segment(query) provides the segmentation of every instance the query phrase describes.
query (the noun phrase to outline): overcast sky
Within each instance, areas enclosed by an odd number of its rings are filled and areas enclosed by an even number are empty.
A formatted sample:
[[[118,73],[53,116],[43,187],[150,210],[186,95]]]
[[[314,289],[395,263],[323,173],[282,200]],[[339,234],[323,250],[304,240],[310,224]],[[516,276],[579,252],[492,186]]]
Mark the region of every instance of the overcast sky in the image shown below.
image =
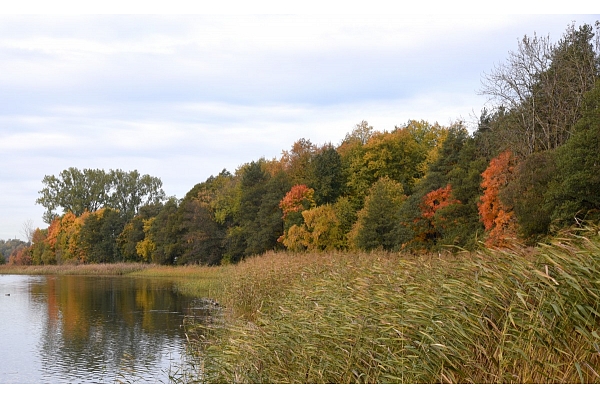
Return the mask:
[[[391,129],[412,119],[448,124],[460,118],[469,122],[480,113],[486,99],[478,95],[482,74],[506,59],[523,35],[542,34],[558,40],[570,22],[593,24],[598,15],[415,15],[404,16],[324,15],[177,16],[173,15],[0,15],[0,239],[21,238],[22,223],[31,219],[35,226],[46,227],[42,220],[43,208],[35,203],[45,175],[57,175],[68,167],[134,170],[161,178],[166,194],[182,198],[193,186],[225,168],[232,172],[241,164],[262,158],[277,158],[299,138],[310,139],[314,144],[337,143],[363,119],[378,130]]]

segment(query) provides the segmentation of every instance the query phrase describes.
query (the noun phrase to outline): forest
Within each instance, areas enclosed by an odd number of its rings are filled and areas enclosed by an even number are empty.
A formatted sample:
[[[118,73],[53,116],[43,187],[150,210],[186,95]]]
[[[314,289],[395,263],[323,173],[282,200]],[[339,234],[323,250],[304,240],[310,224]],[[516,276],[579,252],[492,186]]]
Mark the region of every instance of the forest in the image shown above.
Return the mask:
[[[269,251],[316,252],[335,250],[389,250],[417,254],[475,249],[480,246],[503,249],[514,245],[531,246],[550,240],[562,228],[600,221],[600,22],[594,25],[569,25],[557,43],[544,36],[524,36],[502,64],[483,74],[480,94],[488,99],[488,108],[481,111],[476,129],[471,133],[461,120],[446,126],[421,120],[410,120],[389,130],[375,131],[366,120],[357,124],[340,143],[318,144],[299,138],[280,158],[252,160],[232,172],[225,170],[195,185],[182,199],[165,196],[160,179],[134,171],[77,169],[73,168],[44,177],[37,202],[45,208],[44,220],[49,226],[33,230],[27,242],[1,241],[0,263],[35,265],[128,262],[148,262],[166,265],[228,265]]]

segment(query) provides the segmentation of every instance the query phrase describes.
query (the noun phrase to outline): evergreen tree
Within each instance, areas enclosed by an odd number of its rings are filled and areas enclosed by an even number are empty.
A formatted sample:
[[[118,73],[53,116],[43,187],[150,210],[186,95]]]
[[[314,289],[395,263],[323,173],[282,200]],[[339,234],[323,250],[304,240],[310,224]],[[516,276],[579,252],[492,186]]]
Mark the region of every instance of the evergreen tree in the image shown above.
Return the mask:
[[[366,198],[364,208],[359,212],[357,221],[353,227],[350,236],[355,247],[362,249],[368,250],[380,248],[390,250],[396,245],[396,241],[394,232],[398,222],[397,217],[399,209],[406,197],[401,184],[387,177],[382,177],[372,185]]]
[[[586,96],[583,108],[583,116],[577,123],[572,136],[565,145],[556,150],[556,163],[557,173],[550,186],[547,199],[554,207],[553,219],[558,227],[570,225],[584,219],[598,220],[600,207],[600,79],[592,90]]]

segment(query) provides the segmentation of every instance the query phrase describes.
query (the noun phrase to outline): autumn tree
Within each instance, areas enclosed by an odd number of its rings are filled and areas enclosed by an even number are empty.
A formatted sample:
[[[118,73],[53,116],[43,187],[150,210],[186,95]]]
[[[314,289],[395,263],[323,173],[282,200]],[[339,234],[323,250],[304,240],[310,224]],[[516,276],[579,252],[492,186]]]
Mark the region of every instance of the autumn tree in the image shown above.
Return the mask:
[[[460,204],[460,201],[454,198],[452,192],[452,188],[449,183],[446,187],[434,190],[428,193],[423,197],[420,206],[421,214],[421,218],[426,224],[426,228],[420,234],[423,236],[418,240],[434,242],[443,236],[444,232],[453,221],[449,221],[442,215],[440,211],[449,206],[456,204]]]
[[[80,217],[71,212],[67,212],[62,216],[54,219],[48,228],[46,240],[49,246],[49,251],[52,252],[45,257],[52,260],[52,255],[57,264],[61,265],[67,263],[81,263],[86,262],[85,253],[81,246],[80,235],[81,229],[90,213],[85,211]]]
[[[308,139],[301,138],[294,143],[289,151],[283,151],[281,162],[285,171],[294,185],[303,184],[307,184],[311,179],[311,160],[317,151],[317,147]]]
[[[279,239],[288,249],[294,251],[304,250],[311,251],[328,251],[343,248],[345,244],[342,231],[340,228],[340,222],[333,206],[329,204],[325,204],[317,207],[302,211],[303,223],[300,225],[294,225]]]
[[[160,211],[162,207],[162,204],[155,204],[151,205],[142,206],[134,217],[128,221],[127,221],[117,239],[117,244],[124,261],[131,261],[135,262],[140,261],[148,261],[152,258],[147,258],[146,255],[142,256],[138,253],[137,248],[138,243],[144,240],[148,231],[147,221],[155,217]]]
[[[428,167],[426,174],[416,185],[412,195],[402,205],[398,215],[399,223],[396,230],[397,247],[413,251],[424,251],[447,245],[471,248],[475,245],[477,235],[483,233],[484,228],[479,219],[477,204],[482,193],[480,186],[482,173],[488,165],[487,159],[479,154],[475,137],[470,136],[463,124],[455,123],[450,126],[433,162]],[[449,186],[452,188],[451,193],[452,203],[436,210],[434,219],[423,218],[423,198]],[[431,225],[438,219],[437,227],[442,229],[436,229]]]
[[[10,239],[6,240],[0,239],[0,252],[4,258],[5,262],[7,262],[11,254],[16,248],[21,247],[27,246],[27,243],[15,238],[16,239]]]
[[[16,249],[10,255],[8,264],[15,265],[32,265],[31,248],[28,246],[24,246]]]
[[[315,206],[316,204],[314,200],[314,189],[310,188],[305,185],[295,185],[289,190],[280,202],[279,205],[282,211],[282,218],[286,221],[286,225],[300,225],[302,222],[301,212]]]
[[[482,221],[488,234],[486,245],[490,247],[508,247],[510,239],[516,237],[516,223],[513,209],[508,208],[500,199],[499,192],[508,185],[512,178],[515,163],[513,155],[510,151],[505,151],[490,162],[489,166],[482,174],[483,180],[481,185],[484,190],[483,195],[480,200],[479,211]]]

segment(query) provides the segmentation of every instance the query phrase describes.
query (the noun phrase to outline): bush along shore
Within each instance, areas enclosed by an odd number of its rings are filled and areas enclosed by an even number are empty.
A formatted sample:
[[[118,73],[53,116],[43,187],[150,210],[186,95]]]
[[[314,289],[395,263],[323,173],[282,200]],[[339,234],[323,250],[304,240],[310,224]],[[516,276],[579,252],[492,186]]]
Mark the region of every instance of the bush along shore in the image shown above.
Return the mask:
[[[215,326],[187,325],[190,344],[196,353],[198,374],[186,380],[210,383],[600,383],[600,232],[597,226],[565,232],[549,244],[532,249],[520,248],[418,256],[384,252],[360,253],[344,252],[283,254],[273,253],[249,259],[238,265],[223,268],[219,301],[225,305],[225,323]]]

